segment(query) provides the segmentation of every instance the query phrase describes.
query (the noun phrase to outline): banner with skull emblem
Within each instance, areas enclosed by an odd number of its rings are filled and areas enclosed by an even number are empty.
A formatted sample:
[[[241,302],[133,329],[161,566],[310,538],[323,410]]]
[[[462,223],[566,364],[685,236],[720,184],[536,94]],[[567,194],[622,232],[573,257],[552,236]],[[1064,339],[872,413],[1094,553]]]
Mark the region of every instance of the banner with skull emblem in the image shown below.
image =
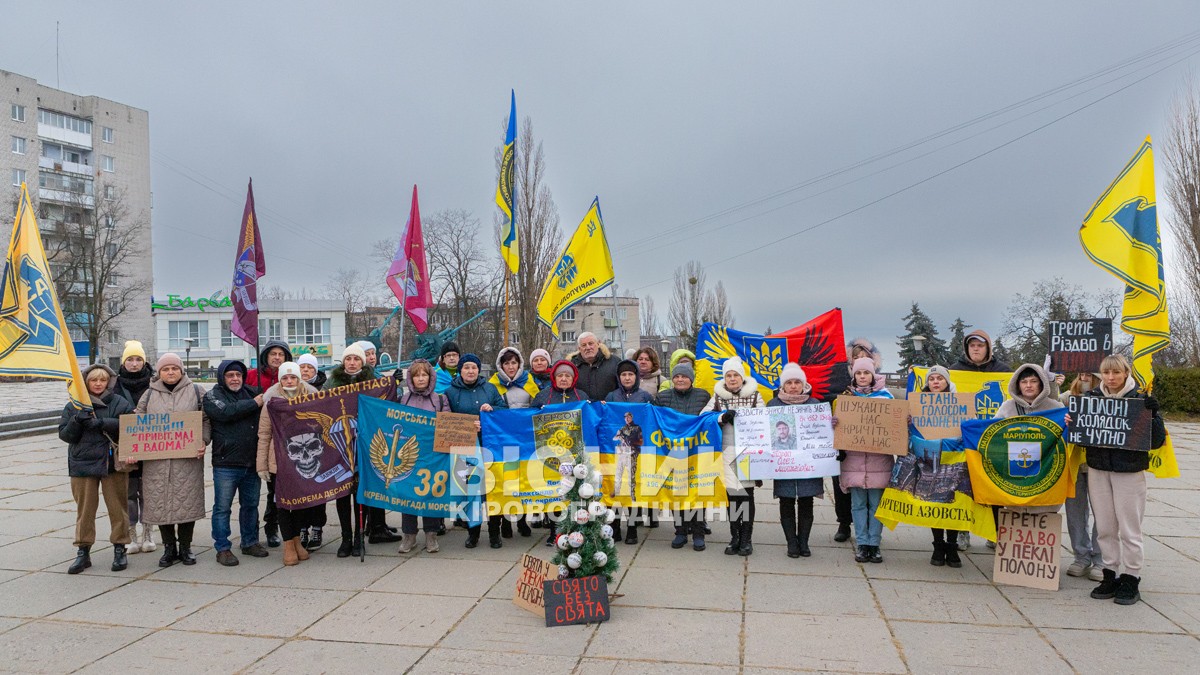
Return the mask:
[[[394,378],[386,377],[304,395],[290,400],[280,397],[271,399],[267,406],[271,420],[273,447],[276,459],[276,504],[281,508],[292,510],[323,504],[349,494],[354,486],[358,405],[360,396],[389,400],[395,396]]]

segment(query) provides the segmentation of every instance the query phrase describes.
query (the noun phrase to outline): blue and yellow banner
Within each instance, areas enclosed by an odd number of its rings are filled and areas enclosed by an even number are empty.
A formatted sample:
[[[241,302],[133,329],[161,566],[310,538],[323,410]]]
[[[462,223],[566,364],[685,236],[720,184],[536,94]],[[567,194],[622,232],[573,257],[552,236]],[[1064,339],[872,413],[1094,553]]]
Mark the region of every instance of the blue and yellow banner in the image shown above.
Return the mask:
[[[995,520],[990,507],[974,501],[962,439],[925,440],[912,435],[909,455],[899,458],[894,466],[892,478],[882,497],[875,517],[891,530],[900,522],[916,526],[972,532],[981,537],[994,541],[996,537]]]
[[[569,308],[609,286],[615,280],[610,251],[597,196],[592,203],[584,217],[556,261],[542,288],[537,307],[538,319],[552,330],[555,335],[559,335],[557,319]]]
[[[511,100],[507,131],[501,161],[495,200],[503,213],[504,219],[501,228],[500,240],[502,257],[511,272],[515,275],[519,270],[519,241],[516,217],[515,161],[517,126],[515,106],[515,89],[511,94]]]
[[[84,382],[50,271],[38,226],[26,187],[23,183],[0,288],[0,376],[32,376],[66,380],[71,404],[79,410],[92,410],[91,401]]]
[[[1156,215],[1156,196],[1151,138],[1147,137],[1133,157],[1093,205],[1085,217],[1079,231],[1080,241],[1087,256],[1096,264],[1120,280],[1125,286],[1121,328],[1133,337],[1133,374],[1141,391],[1151,392],[1153,385],[1152,355],[1170,345],[1170,333],[1162,247]]]
[[[1079,456],[1064,441],[1066,407],[1036,414],[993,420],[968,420],[962,424],[963,441],[975,501],[982,504],[1006,506],[1053,506],[1063,504],[1067,497],[1074,496],[1075,477],[1079,466]]]
[[[975,414],[982,419],[993,417],[1000,406],[1009,397],[1008,384],[1012,377],[1013,372],[982,372],[953,370],[948,373],[958,393],[975,393]],[[909,372],[906,390],[910,394],[923,388],[929,368],[925,367],[913,367]]]
[[[592,403],[598,409],[599,425],[600,465],[603,476],[601,491],[604,503],[611,505],[663,508],[678,510],[725,507],[728,499],[723,481],[722,438],[718,413],[707,413],[699,416],[685,415],[669,409],[648,404]]]
[[[433,451],[436,414],[368,396],[361,396],[358,403],[357,434],[358,500],[360,504],[427,517],[446,518],[465,514],[471,497],[455,487],[453,454]]]

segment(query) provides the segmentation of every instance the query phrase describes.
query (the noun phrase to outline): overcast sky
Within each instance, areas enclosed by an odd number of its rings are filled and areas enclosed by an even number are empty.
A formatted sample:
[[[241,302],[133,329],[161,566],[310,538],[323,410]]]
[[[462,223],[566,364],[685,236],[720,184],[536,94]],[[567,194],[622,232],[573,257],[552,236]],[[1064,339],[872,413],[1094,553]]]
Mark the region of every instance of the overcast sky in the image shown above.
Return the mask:
[[[706,264],[710,281],[724,280],[741,330],[785,329],[836,305],[844,309],[847,336],[866,335],[881,343],[887,369],[895,368],[895,341],[911,302],[917,300],[943,330],[957,317],[995,332],[1013,295],[1054,274],[1093,289],[1117,284],[1086,260],[1076,239],[1080,219],[1146,136],[1162,133],[1171,99],[1198,59],[1200,4],[1193,0],[1135,3],[1056,2],[448,3],[352,2],[44,2],[6,5],[0,67],[55,86],[55,21],[61,21],[61,89],[120,101],[151,112],[155,294],[205,295],[228,286],[247,176],[253,176],[268,266],[265,284],[318,289],[336,268],[354,266],[370,241],[399,234],[408,213],[408,190],[418,183],[423,214],[450,207],[467,209],[492,226],[495,151],[513,87],[520,117],[530,116],[548,161],[547,179],[568,232],[579,222],[594,195],[600,197],[621,291],[653,296],[665,311],[672,270],[690,258]],[[819,178],[1067,85],[1056,93],[817,183]]]

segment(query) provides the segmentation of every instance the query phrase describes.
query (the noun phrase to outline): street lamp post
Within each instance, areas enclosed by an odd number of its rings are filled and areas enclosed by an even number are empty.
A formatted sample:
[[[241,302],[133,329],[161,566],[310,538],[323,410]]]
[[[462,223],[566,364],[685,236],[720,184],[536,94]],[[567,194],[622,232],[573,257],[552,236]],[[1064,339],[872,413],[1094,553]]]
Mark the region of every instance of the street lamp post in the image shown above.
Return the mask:
[[[185,374],[190,370],[190,349],[200,340],[197,338],[184,338],[184,342],[186,343],[185,352]]]
[[[923,348],[927,338],[922,335],[913,335],[911,339],[913,343],[914,351],[914,361],[913,365],[925,365],[923,356],[924,356]]]

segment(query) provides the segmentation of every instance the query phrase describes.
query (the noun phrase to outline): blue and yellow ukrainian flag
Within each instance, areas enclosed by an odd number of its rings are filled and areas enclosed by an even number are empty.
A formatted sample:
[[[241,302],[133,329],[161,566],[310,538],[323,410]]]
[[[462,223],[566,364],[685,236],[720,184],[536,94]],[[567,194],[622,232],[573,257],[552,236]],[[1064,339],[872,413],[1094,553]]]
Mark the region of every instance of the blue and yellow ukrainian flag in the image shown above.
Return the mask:
[[[515,107],[515,89],[512,94],[509,119],[495,199],[504,214],[505,221],[502,225],[501,236],[501,255],[511,272],[515,274],[519,269],[519,246],[515,204],[516,198],[514,173],[515,167],[515,146],[517,126]]]
[[[26,187],[22,184],[21,195],[0,288],[0,375],[35,376],[66,380],[71,403],[78,409],[91,410],[91,404],[56,293],[42,241]]]
[[[614,272],[597,196],[555,263],[543,286],[537,307],[538,319],[558,335],[557,319],[569,308],[612,284],[614,280]]]
[[[1152,355],[1168,346],[1170,338],[1162,249],[1156,215],[1156,198],[1151,138],[1147,137],[1138,151],[1095,203],[1085,217],[1079,233],[1081,243],[1087,255],[1093,262],[1121,280],[1126,286],[1122,311],[1121,328],[1133,337],[1133,374],[1141,390],[1148,393],[1153,387]]]

